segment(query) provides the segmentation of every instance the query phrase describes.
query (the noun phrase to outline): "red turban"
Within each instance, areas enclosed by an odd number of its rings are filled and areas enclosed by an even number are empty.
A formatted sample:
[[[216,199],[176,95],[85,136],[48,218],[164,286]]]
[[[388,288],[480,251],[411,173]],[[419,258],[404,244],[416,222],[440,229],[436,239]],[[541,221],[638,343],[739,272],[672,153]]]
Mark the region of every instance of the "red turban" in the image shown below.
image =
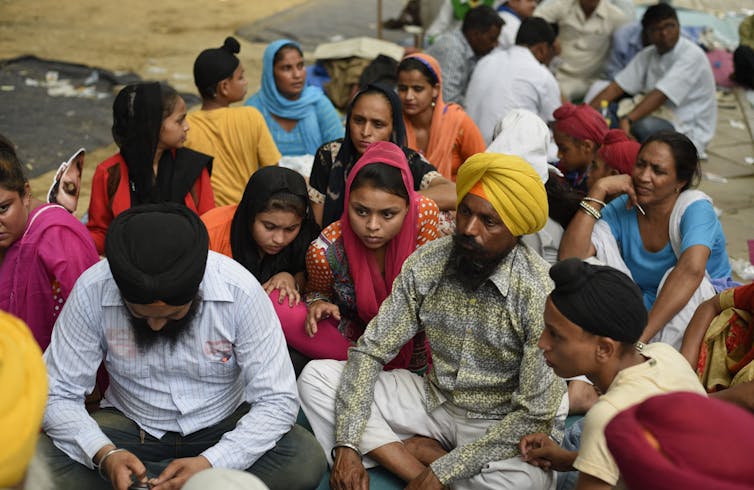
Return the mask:
[[[754,481],[754,467],[751,463],[751,456],[754,452],[754,415],[732,404],[689,392],[676,392],[650,398],[618,414],[606,427],[605,434],[609,449],[620,469],[621,475],[628,488],[646,490],[738,490],[751,489]]]
[[[605,162],[608,166],[617,170],[622,174],[630,175],[631,174],[641,146],[639,142],[628,137],[628,136],[622,129],[612,129],[606,133],[602,147],[598,150],[598,154]]]
[[[555,120],[555,130],[561,131],[578,140],[590,140],[600,145],[602,144],[608,129],[607,123],[602,115],[597,111],[587,104],[575,105],[570,103],[566,103],[553,112]]]

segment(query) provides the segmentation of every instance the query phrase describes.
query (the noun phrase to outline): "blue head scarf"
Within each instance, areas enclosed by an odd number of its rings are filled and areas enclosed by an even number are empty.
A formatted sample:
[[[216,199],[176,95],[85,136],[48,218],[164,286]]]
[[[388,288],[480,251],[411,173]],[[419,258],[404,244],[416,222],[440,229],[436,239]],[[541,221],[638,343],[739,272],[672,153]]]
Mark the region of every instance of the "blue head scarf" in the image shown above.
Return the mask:
[[[278,51],[285,45],[294,45],[301,51],[300,43],[287,39],[282,39],[269,44],[264,52],[261,85],[261,89],[246,101],[245,105],[250,105],[258,109],[268,122],[271,118],[270,113],[285,119],[298,120],[297,127],[301,129],[305,146],[309,154],[315,154],[321,143],[321,132],[317,118],[315,104],[324,94],[320,88],[306,85],[299,98],[295,100],[288,99],[279,92],[276,85],[274,74],[274,58]]]

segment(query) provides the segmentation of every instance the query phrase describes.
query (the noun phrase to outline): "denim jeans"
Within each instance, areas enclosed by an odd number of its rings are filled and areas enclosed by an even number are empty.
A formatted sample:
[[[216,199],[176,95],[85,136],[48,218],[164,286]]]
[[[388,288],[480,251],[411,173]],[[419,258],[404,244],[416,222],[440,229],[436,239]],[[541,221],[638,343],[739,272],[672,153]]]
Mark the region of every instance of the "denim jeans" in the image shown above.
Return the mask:
[[[632,135],[641,143],[648,139],[651,135],[660,131],[674,131],[675,129],[672,123],[665,119],[653,116],[647,116],[632,123],[631,130]]]
[[[234,429],[239,419],[249,411],[249,405],[244,403],[231,415],[217,424],[185,436],[170,431],[158,440],[140,429],[138,425],[114,408],[100,409],[91,415],[108,438],[119,448],[124,448],[136,455],[146,467],[149,478],[156,477],[173,459],[197,456],[217,443],[225,433]],[[312,434],[295,424],[275,445],[246,470],[261,479],[271,490],[304,489],[316,488],[327,466],[323,450]],[[51,439],[44,434],[40,437],[38,451],[43,455],[49,467],[56,489],[111,489],[110,483],[101,479],[96,471],[74,461],[52,444]]]
[[[566,429],[561,447],[566,450],[571,451],[578,451],[580,446],[580,441],[583,430],[584,421],[584,417],[581,418],[568,427]],[[579,472],[577,471],[572,471],[568,472],[561,472],[557,473],[557,490],[572,490],[576,488]]]

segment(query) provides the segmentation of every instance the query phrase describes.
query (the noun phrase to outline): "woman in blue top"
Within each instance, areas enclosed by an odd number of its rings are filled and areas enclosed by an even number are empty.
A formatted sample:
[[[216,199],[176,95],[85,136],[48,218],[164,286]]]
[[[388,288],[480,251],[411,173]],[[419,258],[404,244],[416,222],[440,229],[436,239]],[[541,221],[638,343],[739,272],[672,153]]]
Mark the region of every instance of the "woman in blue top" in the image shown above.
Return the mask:
[[[298,43],[284,38],[269,44],[264,53],[261,85],[261,89],[247,100],[246,104],[257,108],[263,115],[277,147],[283,156],[314,155],[323,143],[344,137],[344,128],[337,111],[321,89],[311,86],[306,86],[306,74],[301,47]]]
[[[581,203],[581,212],[576,214],[564,234],[560,250],[560,258],[575,256],[582,258],[593,256],[628,273],[643,291],[645,304],[649,312],[649,321],[640,341],[661,341],[679,347],[686,327],[698,304],[716,293],[711,281],[727,282],[731,274],[723,231],[709,197],[700,191],[689,189],[699,181],[700,170],[696,148],[688,138],[680,133],[669,131],[654,134],[641,146],[632,175],[613,175],[598,180]],[[605,207],[604,201],[620,195]]]

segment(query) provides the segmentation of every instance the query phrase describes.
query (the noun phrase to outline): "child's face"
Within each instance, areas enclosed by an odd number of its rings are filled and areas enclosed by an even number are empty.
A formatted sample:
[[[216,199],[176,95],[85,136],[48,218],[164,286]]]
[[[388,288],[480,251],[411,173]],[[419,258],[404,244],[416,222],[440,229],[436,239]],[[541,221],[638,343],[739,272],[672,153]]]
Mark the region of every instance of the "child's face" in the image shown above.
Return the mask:
[[[184,100],[178,96],[174,109],[172,113],[163,120],[160,133],[158,148],[164,150],[181,148],[184,145],[189,127],[186,117],[186,105]]]
[[[230,103],[237,102],[243,100],[247,92],[248,81],[245,77],[245,71],[242,64],[239,63],[238,67],[228,79],[224,89],[227,92],[224,94]]]
[[[567,134],[561,131],[555,130],[553,134],[555,142],[558,148],[558,157],[560,161],[560,167],[569,171],[585,171],[591,163],[593,158],[592,154],[586,146],[583,141],[576,140]]]

